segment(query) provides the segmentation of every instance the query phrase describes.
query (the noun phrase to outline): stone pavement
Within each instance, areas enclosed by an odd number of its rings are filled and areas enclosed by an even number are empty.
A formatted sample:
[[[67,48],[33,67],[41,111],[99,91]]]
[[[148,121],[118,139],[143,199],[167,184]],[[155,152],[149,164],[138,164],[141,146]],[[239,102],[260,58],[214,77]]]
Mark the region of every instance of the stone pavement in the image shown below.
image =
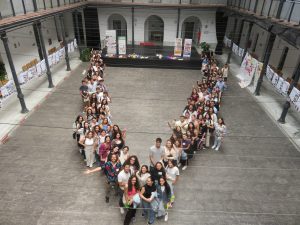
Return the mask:
[[[300,224],[300,154],[289,140],[279,129],[248,92],[239,88],[235,77],[229,80],[230,88],[224,97],[221,112],[230,131],[220,151],[206,150],[196,155],[187,170],[182,172],[176,191],[176,202],[174,208],[170,210],[168,223],[160,221],[156,224],[185,225],[246,225],[296,225]],[[123,219],[117,207],[117,199],[113,199],[109,205],[105,203],[103,190],[104,178],[98,174],[84,175],[85,167],[72,136],[72,124],[80,108],[80,99],[78,89],[86,64],[73,69],[73,75],[65,81],[56,90],[12,135],[11,139],[4,145],[0,146],[0,224],[7,225],[15,224],[22,225],[63,225],[122,224]],[[164,142],[171,134],[166,121],[179,117],[193,84],[200,78],[198,71],[184,70],[122,68],[107,68],[108,75],[105,79],[112,96],[111,110],[114,122],[128,130],[126,141],[130,148],[131,153],[137,154],[142,163],[148,163],[147,150],[157,136],[162,137]],[[136,225],[146,224],[138,211]]]

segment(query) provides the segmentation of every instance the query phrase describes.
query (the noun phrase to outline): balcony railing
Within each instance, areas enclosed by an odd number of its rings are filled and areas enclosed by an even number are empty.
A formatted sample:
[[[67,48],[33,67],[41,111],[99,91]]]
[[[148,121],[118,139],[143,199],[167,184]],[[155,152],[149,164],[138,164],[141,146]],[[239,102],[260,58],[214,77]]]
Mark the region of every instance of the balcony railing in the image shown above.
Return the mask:
[[[226,6],[227,4],[227,0],[88,0],[88,2],[102,2],[107,3],[112,2],[117,3],[115,2],[124,3],[128,3],[145,4],[149,3],[150,4],[175,4],[173,5],[182,4],[203,4],[207,5],[211,4],[213,5],[218,4]]]
[[[36,2],[37,10],[44,10],[72,4],[85,1],[86,0],[9,0],[3,1],[5,0],[0,0],[0,19],[4,18],[19,15],[23,15],[32,12],[34,12],[34,1]]]
[[[234,7],[240,9],[252,12],[260,16],[274,18],[298,24],[300,24],[300,0],[287,0],[283,2],[283,5],[281,11],[278,15],[278,18],[277,15],[279,9],[280,11],[280,0],[229,0],[228,2],[228,6]]]

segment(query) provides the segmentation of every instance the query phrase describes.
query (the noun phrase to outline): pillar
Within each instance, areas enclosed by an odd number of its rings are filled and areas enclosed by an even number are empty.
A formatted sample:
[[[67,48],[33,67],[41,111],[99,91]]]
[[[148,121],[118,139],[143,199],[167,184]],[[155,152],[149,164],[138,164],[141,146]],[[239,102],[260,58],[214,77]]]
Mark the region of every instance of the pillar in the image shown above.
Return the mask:
[[[48,57],[45,46],[43,35],[41,27],[41,22],[38,22],[34,25],[36,25],[40,41],[41,47],[45,61],[47,72],[46,72],[48,80],[48,86],[49,88],[53,88],[54,86],[52,81],[52,77],[50,68],[49,64]]]
[[[257,82],[256,90],[255,91],[255,95],[258,96],[260,95],[260,89],[263,81],[263,77],[266,71],[267,66],[269,62],[270,56],[272,51],[273,45],[275,41],[276,37],[276,35],[272,33],[270,33],[270,35],[266,49],[264,55],[263,62],[263,66],[261,71],[260,76]],[[270,30],[271,29],[267,30],[270,31]]]
[[[17,76],[16,72],[12,58],[8,43],[8,39],[6,34],[5,32],[1,34],[1,38],[3,42],[5,50],[8,60],[12,74],[15,85],[17,92],[17,96],[20,102],[21,108],[21,113],[25,113],[29,112],[29,111],[26,106],[24,98],[24,96],[20,87],[20,85]]]
[[[235,19],[233,31],[233,34],[230,39],[231,39],[231,42],[230,51],[229,51],[226,63],[229,64],[230,64],[231,57],[232,53],[232,48],[235,38],[234,38],[237,31],[237,19]]]
[[[78,17],[78,13],[80,12],[76,11],[74,12],[75,20],[75,25],[77,36],[77,40],[79,52],[81,52],[80,49],[81,42],[80,33],[79,26]]]
[[[59,14],[60,23],[62,31],[62,34],[63,44],[65,48],[65,57],[67,68],[66,70],[69,71],[71,70],[69,61],[68,50],[68,44],[67,46],[65,35],[64,20],[63,14],[61,14],[60,16]]]
[[[247,45],[249,45],[249,41],[253,25],[253,22],[249,22],[248,30],[247,33],[245,42],[246,44],[244,51],[244,53],[242,59],[244,58],[246,54],[248,49],[250,46]]]

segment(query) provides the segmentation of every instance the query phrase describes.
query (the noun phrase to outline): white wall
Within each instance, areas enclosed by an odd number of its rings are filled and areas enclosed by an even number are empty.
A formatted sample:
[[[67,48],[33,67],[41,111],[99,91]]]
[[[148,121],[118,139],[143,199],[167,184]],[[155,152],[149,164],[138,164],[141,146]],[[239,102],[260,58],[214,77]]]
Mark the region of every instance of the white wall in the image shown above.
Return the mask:
[[[27,26],[11,31],[7,32],[9,46],[12,56],[15,68],[17,73],[21,72],[22,66],[26,64],[35,59],[39,60],[39,56],[32,25]],[[53,17],[41,22],[42,26],[42,30],[46,51],[54,47],[59,47],[60,45],[58,41]],[[74,39],[74,33],[73,24],[72,20],[71,13],[67,13],[69,14],[65,14],[65,27],[69,35],[69,40]],[[0,42],[0,49],[1,57],[5,65],[8,75],[9,79],[12,79],[11,72],[6,55],[2,40]],[[52,39],[52,44],[49,44],[49,39]]]
[[[175,41],[177,28],[177,9],[145,9],[139,8],[135,9],[134,16],[134,25],[135,45],[145,41],[145,22],[148,17],[152,15],[156,15],[162,18],[164,22],[164,45],[169,46],[173,46]],[[201,40],[210,43],[217,43],[216,35],[215,20],[215,11],[197,10],[192,10],[182,9],[181,14],[179,28],[179,35],[181,35],[181,31],[184,20],[190,16],[194,16],[199,18],[201,26]],[[125,19],[127,23],[127,33],[128,43],[132,43],[132,33],[131,8],[98,8],[98,14],[100,33],[100,37],[103,42],[105,36],[105,32],[108,28],[108,19],[110,15],[114,14],[118,14],[122,15]]]

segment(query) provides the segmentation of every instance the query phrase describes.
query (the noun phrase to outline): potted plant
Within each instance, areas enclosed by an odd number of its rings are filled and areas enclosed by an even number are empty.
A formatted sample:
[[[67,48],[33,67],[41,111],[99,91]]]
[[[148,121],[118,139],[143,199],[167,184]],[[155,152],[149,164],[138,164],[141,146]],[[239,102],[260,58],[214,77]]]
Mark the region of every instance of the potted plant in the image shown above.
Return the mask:
[[[210,55],[210,45],[209,44],[205,42],[201,42],[200,44],[201,50],[202,48],[202,53],[208,55]]]
[[[91,50],[90,48],[87,48],[83,49],[80,53],[80,60],[84,62],[89,62],[90,60],[91,54]]]
[[[0,81],[1,85],[0,86],[5,85],[7,82],[7,74],[4,63],[2,62],[0,62]]]

